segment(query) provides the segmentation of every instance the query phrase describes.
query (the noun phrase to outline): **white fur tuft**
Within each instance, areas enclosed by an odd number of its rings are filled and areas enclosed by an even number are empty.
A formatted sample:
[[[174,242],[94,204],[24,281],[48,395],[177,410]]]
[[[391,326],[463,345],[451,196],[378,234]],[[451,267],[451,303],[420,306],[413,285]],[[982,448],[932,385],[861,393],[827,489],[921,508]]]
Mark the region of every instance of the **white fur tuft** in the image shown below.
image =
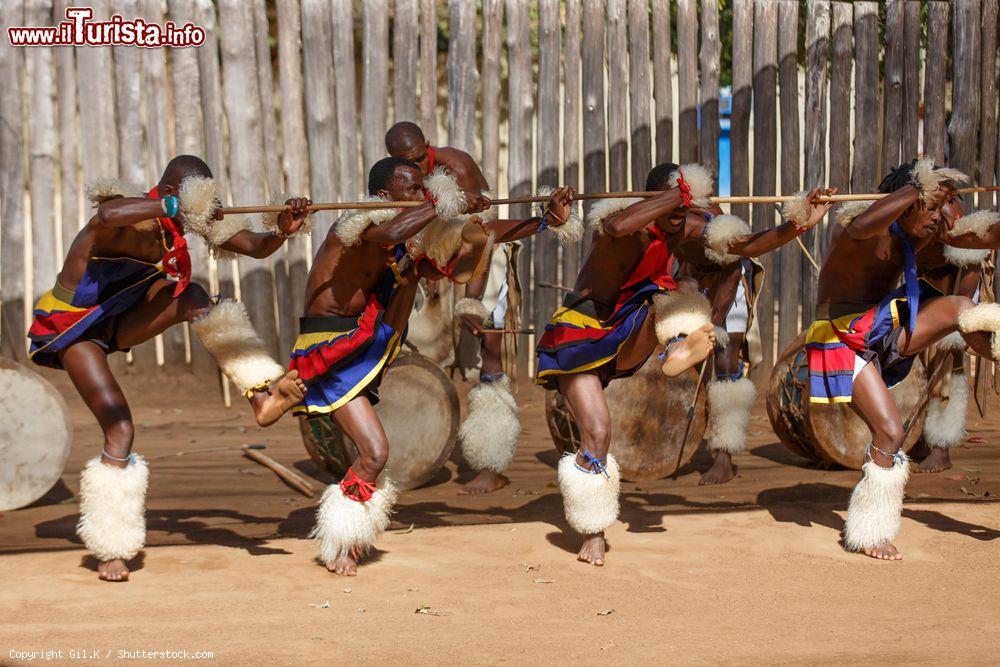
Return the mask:
[[[217,253],[220,246],[242,230],[250,229],[249,219],[245,216],[237,215],[226,216],[221,220],[214,220],[215,211],[220,204],[218,184],[213,178],[190,176],[181,181],[178,196],[185,223],[185,230],[193,232],[203,238],[213,252]]]
[[[943,253],[945,258],[948,263],[954,266],[961,267],[978,266],[990,256],[991,251],[987,249],[968,249],[945,245]]]
[[[782,207],[782,215],[785,220],[799,227],[805,226],[809,220],[811,207],[807,198],[809,192],[805,191],[800,191],[795,194],[794,199],[785,202]]]
[[[80,517],[76,531],[89,551],[100,561],[119,559],[130,560],[144,547],[146,533],[145,502],[149,472],[145,459],[134,454],[132,460],[124,469],[102,464],[100,455],[88,461],[81,474],[80,495]]]
[[[645,201],[641,198],[613,198],[599,200],[591,206],[587,219],[587,227],[599,233],[603,233],[603,221],[612,215],[621,211],[638,202]]]
[[[925,204],[930,204],[939,186],[946,183],[953,185],[969,182],[971,178],[957,169],[943,167],[935,168],[933,158],[925,157],[917,160],[912,169],[911,176],[912,182],[920,191]]]
[[[510,390],[510,379],[505,376],[493,382],[482,382],[471,389],[468,396],[469,412],[459,431],[463,455],[473,470],[479,471],[487,469],[499,474],[507,470],[513,459],[520,430],[519,411],[516,401]]]
[[[967,344],[960,332],[956,331],[938,341],[935,345],[937,350],[942,351],[946,350],[955,351],[959,350],[963,351],[967,348]]]
[[[435,200],[435,209],[438,216],[443,219],[448,219],[464,213],[466,209],[467,203],[465,192],[459,185],[453,175],[449,174],[445,168],[438,166],[430,174],[423,179],[424,188],[431,193]]]
[[[144,197],[146,193],[137,185],[120,179],[108,178],[101,178],[88,182],[85,187],[85,198],[92,203],[95,208],[106,201],[117,198],[126,197]]]
[[[706,257],[717,264],[724,265],[732,264],[740,260],[740,256],[728,254],[728,250],[733,242],[751,233],[751,229],[746,222],[736,216],[727,214],[714,217],[707,225],[707,229],[704,240]]]
[[[728,346],[729,340],[729,332],[723,327],[718,325],[714,327],[714,331],[716,338],[716,349],[724,350]]]
[[[242,303],[231,300],[223,300],[213,307],[204,315],[191,322],[191,329],[214,358],[223,372],[244,395],[256,390],[265,388],[273,381],[283,376],[284,370],[266,351],[264,343],[253,328],[245,307]]]
[[[381,208],[379,209],[350,209],[345,211],[340,215],[335,223],[335,233],[345,246],[352,247],[360,244],[362,235],[369,226],[376,225],[389,221],[399,214],[400,208]],[[368,202],[386,202],[384,198],[365,196],[361,201]]]
[[[992,226],[1000,221],[1000,213],[992,211],[979,211],[966,215],[964,215],[956,221],[955,226],[948,231],[948,237],[953,238],[971,233],[982,239]]]
[[[909,461],[904,455],[900,461],[894,462],[893,468],[885,469],[870,460],[862,466],[863,476],[852,492],[848,506],[848,512],[843,536],[844,546],[851,551],[861,551],[886,545],[894,540],[899,531],[905,486],[909,476]]]
[[[739,454],[745,449],[752,408],[757,396],[756,390],[752,382],[745,377],[735,381],[726,380],[711,382],[708,386],[708,414],[707,441],[709,449],[713,451],[725,451],[733,455]]]
[[[388,527],[392,508],[397,496],[396,487],[387,480],[366,503],[359,502],[345,496],[337,483],[329,485],[323,494],[316,515],[316,525],[308,537],[317,539],[319,548],[319,560],[325,565],[348,556],[354,547],[360,548],[363,553],[371,549],[379,537]]]
[[[927,411],[923,432],[924,439],[929,446],[944,449],[949,449],[960,444],[964,435],[969,396],[967,379],[964,373],[952,373],[949,384],[948,397],[946,401],[939,397],[933,395],[928,402]]]
[[[551,226],[548,228],[557,238],[562,246],[580,242],[584,234],[584,227],[576,205],[571,207],[569,216],[564,224],[557,226]],[[546,205],[540,202],[536,202],[533,208],[534,215],[540,217],[544,215],[546,209]],[[539,196],[549,197],[554,192],[554,188],[547,186],[541,186],[538,191]]]
[[[670,187],[676,187],[678,183],[678,178],[682,177],[689,187],[693,206],[705,208],[711,205],[709,198],[712,192],[714,179],[711,173],[703,166],[697,163],[690,163],[685,165],[681,165],[678,171],[673,174],[669,180]]]
[[[849,226],[853,221],[857,217],[871,206],[873,202],[867,201],[851,201],[842,204],[836,213],[835,217],[838,224],[843,227]]]
[[[277,230],[280,212],[266,212],[261,214],[260,223],[266,229]],[[268,205],[275,206],[284,205],[289,199],[298,198],[300,195],[291,195],[284,193],[276,193],[271,196],[268,201]],[[308,216],[297,232],[289,236],[303,236],[308,235],[311,231],[311,227]],[[313,213],[309,213],[310,218]]]
[[[661,345],[666,345],[668,341],[679,336],[688,335],[705,324],[710,322],[711,307],[706,298],[699,293],[673,290],[664,294],[658,294],[654,296],[653,307],[655,318],[655,329],[657,337]]]
[[[568,453],[559,460],[558,475],[567,521],[572,528],[583,535],[591,535],[599,533],[613,525],[619,514],[620,470],[612,453],[607,455],[607,475],[588,472],[578,469],[575,464],[576,454]]]
[[[464,315],[472,316],[480,320],[485,321],[490,317],[490,313],[484,305],[481,300],[468,297],[464,297],[455,304],[454,313],[456,317],[460,317]]]
[[[985,332],[991,332],[991,354],[994,361],[1000,361],[1000,311],[1000,304],[994,303],[984,303],[964,311],[959,316],[959,328],[962,333]]]
[[[439,216],[430,223],[408,241],[407,246],[409,254],[413,257],[418,257],[425,255],[436,263],[440,268],[448,264],[461,247],[463,229],[468,222],[470,216],[456,216],[446,219]]]

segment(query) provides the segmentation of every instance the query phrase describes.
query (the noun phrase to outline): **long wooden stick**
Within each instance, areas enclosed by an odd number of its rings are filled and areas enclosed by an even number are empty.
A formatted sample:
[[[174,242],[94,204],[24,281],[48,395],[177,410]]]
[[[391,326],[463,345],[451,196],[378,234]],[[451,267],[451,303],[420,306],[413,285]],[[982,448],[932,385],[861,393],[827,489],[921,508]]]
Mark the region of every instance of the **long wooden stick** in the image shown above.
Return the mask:
[[[248,445],[244,445],[242,449],[245,456],[273,471],[284,482],[307,497],[312,498],[315,496],[315,489],[309,482],[299,475],[265,454],[252,448]]]
[[[487,328],[485,329],[480,329],[481,333],[488,334],[515,334],[532,335],[536,333],[536,330],[532,328],[520,329],[507,329]]]
[[[699,374],[693,397],[687,413],[687,420],[675,468],[670,478],[676,480],[682,464],[683,455],[696,410],[699,397],[709,363],[714,361],[715,350],[703,361]]]

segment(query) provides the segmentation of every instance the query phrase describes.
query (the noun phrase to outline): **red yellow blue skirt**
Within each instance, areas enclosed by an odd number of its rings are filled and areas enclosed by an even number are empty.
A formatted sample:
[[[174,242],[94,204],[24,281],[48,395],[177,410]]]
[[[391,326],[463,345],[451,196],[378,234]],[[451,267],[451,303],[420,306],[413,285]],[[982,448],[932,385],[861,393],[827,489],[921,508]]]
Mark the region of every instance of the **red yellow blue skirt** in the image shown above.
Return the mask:
[[[41,297],[35,305],[33,321],[27,335],[30,341],[29,356],[34,363],[53,368],[62,368],[57,354],[73,343],[82,340],[93,341],[107,352],[115,351],[116,318],[143,300],[149,289],[164,273],[160,266],[129,258],[95,258],[88,262],[83,275],[75,290],[69,290],[58,283]]]
[[[382,321],[384,310],[374,297],[359,316],[309,316],[300,319],[300,333],[293,347],[288,370],[297,370],[307,389],[303,402],[293,408],[293,415],[309,415],[332,413],[363,393],[374,404],[378,402],[378,388],[385,371],[397,357],[405,336]]]
[[[572,293],[565,295],[562,307],[557,309],[536,346],[537,369],[535,383],[549,389],[557,389],[557,376],[596,371],[605,387],[611,380],[631,376],[642,364],[629,369],[616,369],[616,359],[626,341],[641,328],[647,316],[654,295],[665,290],[650,281],[641,286],[605,319],[600,319],[600,306],[591,299]]]
[[[905,287],[900,287],[879,303],[865,311],[813,321],[806,334],[805,345],[809,370],[810,403],[824,404],[851,402],[856,363],[875,363],[887,386],[891,388],[906,378],[913,364],[914,357],[901,355],[898,348],[899,337],[903,330],[903,323],[908,321],[910,305],[905,294]],[[943,294],[925,281],[920,281],[920,303]]]

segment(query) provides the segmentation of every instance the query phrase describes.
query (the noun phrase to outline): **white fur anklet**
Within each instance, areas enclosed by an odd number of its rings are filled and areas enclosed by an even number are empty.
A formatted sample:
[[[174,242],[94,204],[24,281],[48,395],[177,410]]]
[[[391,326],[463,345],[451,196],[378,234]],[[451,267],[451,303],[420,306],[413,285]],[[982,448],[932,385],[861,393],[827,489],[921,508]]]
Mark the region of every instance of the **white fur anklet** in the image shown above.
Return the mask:
[[[474,471],[488,470],[500,474],[507,470],[513,459],[520,430],[519,413],[516,401],[510,390],[510,379],[505,375],[492,382],[481,382],[471,389],[468,396],[469,413],[459,430],[459,435],[462,445],[462,454]]]
[[[364,553],[371,549],[379,537],[388,527],[392,508],[398,495],[393,483],[387,481],[364,503],[345,496],[339,483],[329,485],[322,496],[316,516],[316,525],[308,537],[318,540],[319,559],[324,565],[349,556],[352,549],[358,547]]]
[[[964,373],[952,373],[949,385],[949,395],[946,401],[939,397],[932,396],[928,402],[926,418],[923,433],[926,443],[931,447],[943,449],[950,449],[960,444],[965,432],[964,428],[968,409],[969,393],[967,379]]]
[[[852,492],[849,502],[843,540],[846,549],[858,552],[884,545],[893,541],[897,535],[901,524],[901,513],[905,488],[909,475],[909,460],[901,450],[894,459],[894,465],[887,469],[870,460],[863,465],[863,476]]]
[[[560,459],[558,471],[559,480],[567,521],[572,528],[583,535],[591,535],[599,533],[611,526],[617,519],[619,511],[620,474],[619,467],[613,455],[607,454],[606,474],[585,471],[576,466],[576,454],[568,453]]]
[[[223,372],[244,396],[249,396],[254,390],[265,389],[275,380],[283,376],[285,370],[267,353],[263,342],[254,329],[243,304],[232,300],[223,300],[211,308],[208,313],[191,322],[191,329],[214,358]]]
[[[733,455],[741,453],[746,448],[746,441],[751,412],[757,393],[753,384],[748,378],[741,378],[735,381],[725,380],[712,382],[708,386],[708,419],[707,438],[708,446],[711,451],[725,451]]]
[[[126,468],[119,468],[104,464],[99,456],[88,461],[81,474],[80,493],[80,517],[77,527],[77,532],[90,553],[102,562],[117,559],[128,560],[134,558],[144,545],[146,533],[145,512],[145,499],[148,482],[148,467],[145,459],[137,455],[132,455]]]

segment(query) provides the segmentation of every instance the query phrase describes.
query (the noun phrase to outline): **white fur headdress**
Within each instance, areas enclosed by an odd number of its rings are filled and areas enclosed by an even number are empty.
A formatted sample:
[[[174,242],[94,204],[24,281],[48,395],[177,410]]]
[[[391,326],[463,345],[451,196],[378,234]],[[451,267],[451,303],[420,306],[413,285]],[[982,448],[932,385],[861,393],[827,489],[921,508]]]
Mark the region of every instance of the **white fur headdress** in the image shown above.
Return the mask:
[[[567,521],[572,528],[583,535],[591,535],[599,533],[613,525],[619,514],[620,472],[619,467],[613,455],[609,453],[607,457],[606,466],[607,475],[580,470],[575,464],[576,454],[568,453],[559,460],[558,475]]]
[[[920,190],[922,198],[925,204],[929,204],[940,185],[948,183],[954,186],[959,183],[966,183],[971,181],[970,177],[957,169],[942,167],[935,168],[933,159],[929,157],[924,157],[917,160],[911,171],[911,183]]]
[[[724,265],[732,264],[740,260],[740,256],[729,254],[728,250],[733,242],[751,233],[749,225],[737,216],[725,214],[715,217],[708,223],[704,241],[706,257],[717,264]]]
[[[792,200],[787,201],[783,204],[781,213],[784,219],[798,227],[803,227],[808,223],[810,215],[810,208],[807,191],[798,191]]]
[[[905,454],[901,454],[889,470],[871,461],[866,462],[862,467],[863,475],[851,494],[843,537],[844,546],[851,551],[861,551],[886,545],[895,539],[900,527],[905,486],[909,476],[909,462]]]
[[[992,360],[996,361],[1000,360],[1000,304],[994,303],[983,303],[962,312],[959,316],[959,328],[962,333],[991,332],[991,348]]]
[[[510,380],[506,375],[492,382],[481,382],[471,389],[468,395],[468,415],[461,425],[459,432],[463,455],[474,471],[490,470],[498,474],[504,473],[511,464],[520,432],[519,410],[515,399],[510,390]]]
[[[654,295],[653,307],[655,318],[655,332],[661,345],[665,345],[674,338],[690,334],[710,321],[711,307],[707,299],[701,293],[675,290],[662,294]]]
[[[714,179],[709,171],[699,163],[690,163],[680,166],[679,170],[672,175],[669,180],[670,187],[676,187],[681,177],[690,188],[690,194],[692,198],[692,205],[701,208],[706,208],[711,205],[709,198],[712,192]]]
[[[90,552],[101,561],[117,559],[129,560],[137,555],[144,545],[146,533],[145,502],[149,474],[147,462],[140,456],[134,454],[125,469],[104,464],[99,456],[88,461],[81,474],[80,495],[80,517],[77,527],[77,532]]]
[[[598,233],[603,233],[603,221],[610,216],[621,211],[638,202],[644,201],[644,198],[614,198],[610,199],[601,199],[592,205],[587,216],[587,224],[588,228]]]
[[[277,229],[279,218],[282,212],[266,212],[261,214],[260,222],[263,227],[267,229]],[[284,205],[290,199],[299,197],[296,195],[289,195],[285,193],[275,193],[268,199],[268,204],[274,206]],[[312,216],[312,211],[296,233],[289,236],[304,236],[309,234],[311,230],[311,225],[308,218]]]
[[[575,204],[570,208],[570,213],[565,223],[559,226],[549,226],[548,228],[558,239],[563,246],[573,243],[577,243],[582,240],[584,232],[583,224],[580,218],[577,205]],[[541,186],[538,191],[538,196],[550,197],[555,190],[549,186]],[[534,215],[539,216],[545,215],[546,207],[545,203],[536,203],[534,207]]]
[[[330,484],[324,492],[316,516],[316,524],[309,537],[317,540],[319,549],[318,559],[325,565],[348,556],[356,546],[364,553],[372,548],[381,534],[388,528],[392,509],[397,497],[396,487],[386,479],[367,502],[358,502],[344,495],[338,483]]]
[[[245,216],[237,215],[226,216],[221,220],[214,220],[215,211],[219,205],[219,188],[217,182],[211,178],[195,176],[187,176],[181,183],[178,193],[181,211],[184,215],[186,231],[190,231],[202,237],[208,245],[214,256],[221,257],[233,257],[231,253],[220,251],[219,247],[238,233],[249,228],[249,221]]]
[[[872,205],[872,201],[849,201],[840,206],[835,216],[837,224],[843,227],[849,226],[854,220],[857,217],[865,211]]]
[[[145,193],[138,185],[123,180],[111,178],[100,178],[87,183],[85,189],[85,195],[88,201],[92,202],[95,208],[106,201],[113,199],[125,197],[144,197]]]
[[[340,215],[335,223],[335,232],[338,238],[348,247],[356,246],[360,243],[362,235],[369,226],[377,225],[390,220],[398,215],[401,209],[395,208],[380,208],[378,209],[352,209],[346,210]],[[362,202],[384,202],[388,200],[375,196],[367,196],[362,198]]]

